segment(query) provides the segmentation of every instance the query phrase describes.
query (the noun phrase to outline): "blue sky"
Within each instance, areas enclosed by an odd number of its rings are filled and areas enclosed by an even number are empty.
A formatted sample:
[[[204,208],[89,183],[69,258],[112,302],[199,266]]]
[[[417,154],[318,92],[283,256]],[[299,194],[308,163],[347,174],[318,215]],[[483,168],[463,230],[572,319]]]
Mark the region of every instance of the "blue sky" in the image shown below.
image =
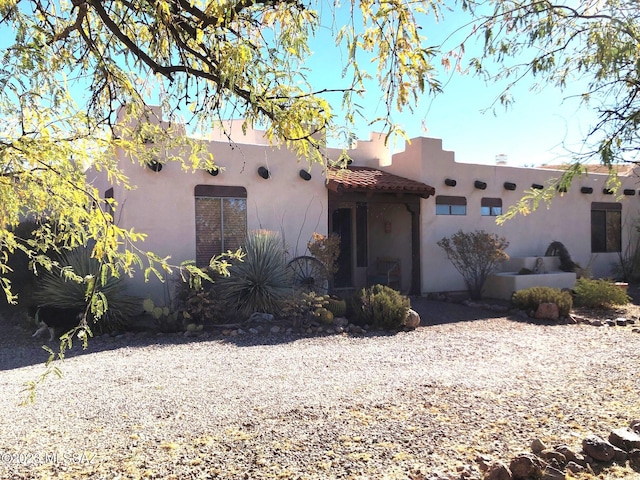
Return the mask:
[[[444,83],[444,92],[434,97],[425,95],[413,113],[408,111],[394,115],[394,120],[404,128],[410,138],[418,136],[441,138],[445,149],[454,151],[458,162],[492,164],[498,154],[507,155],[509,165],[561,164],[570,160],[570,151],[580,151],[581,145],[595,119],[595,115],[570,96],[581,91],[563,92],[551,86],[538,91],[531,91],[532,79],[526,79],[514,89],[515,104],[507,109],[499,105],[492,109],[495,100],[502,90],[503,85],[489,84],[476,76],[441,70],[440,80]],[[340,53],[330,45],[328,38],[312,45],[315,54],[310,65],[314,84],[325,86],[338,76],[341,68]],[[438,44],[470,19],[462,12],[445,12],[444,19],[439,22],[428,19],[423,27],[429,45]],[[372,85],[363,102],[371,119],[382,113],[376,107],[382,94]],[[470,58],[481,51],[477,43],[466,43],[466,57]],[[369,139],[369,129],[364,125],[357,131],[359,138]],[[461,39],[463,31],[446,44],[453,49]]]

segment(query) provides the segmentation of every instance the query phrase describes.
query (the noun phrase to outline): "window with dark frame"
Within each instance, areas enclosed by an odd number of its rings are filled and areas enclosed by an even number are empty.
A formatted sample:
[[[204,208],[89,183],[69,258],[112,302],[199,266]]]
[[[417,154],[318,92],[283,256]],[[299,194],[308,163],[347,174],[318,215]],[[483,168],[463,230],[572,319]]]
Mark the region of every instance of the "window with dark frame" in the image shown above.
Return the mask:
[[[205,266],[209,264],[211,258],[229,250],[234,251],[241,246],[245,238],[247,229],[247,215],[246,188],[240,187],[201,185],[196,185],[195,190],[196,252],[196,265]]]
[[[465,197],[453,196],[436,196],[436,215],[466,215],[467,205],[467,201]]]
[[[498,216],[502,214],[502,199],[498,198],[481,198],[481,216]]]
[[[592,202],[591,207],[591,253],[621,252],[622,222],[622,205],[618,203]]]

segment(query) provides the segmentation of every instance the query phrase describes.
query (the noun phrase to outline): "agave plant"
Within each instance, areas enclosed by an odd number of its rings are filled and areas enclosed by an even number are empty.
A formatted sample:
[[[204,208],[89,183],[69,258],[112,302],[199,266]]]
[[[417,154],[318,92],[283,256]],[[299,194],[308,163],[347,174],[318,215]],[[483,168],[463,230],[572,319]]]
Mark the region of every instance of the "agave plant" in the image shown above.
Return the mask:
[[[286,264],[286,255],[284,245],[279,235],[274,232],[263,230],[250,232],[247,236],[244,247],[246,254],[242,262],[235,262],[229,268],[229,276],[218,279],[222,294],[230,308],[234,309],[241,315],[249,315],[254,312],[260,312],[278,314],[282,308],[283,302],[291,292],[291,276]]]
[[[109,276],[103,286],[98,279],[100,266],[98,261],[91,257],[90,251],[85,248],[78,248],[62,253],[57,260],[60,269],[45,273],[36,279],[36,283],[33,298],[35,304],[82,311],[86,308],[89,282],[99,281],[95,287],[94,294],[99,295],[106,310],[96,321],[97,331],[106,331],[120,328],[127,324],[129,319],[140,312],[141,306],[141,299],[123,293],[124,287],[124,282],[122,278]]]

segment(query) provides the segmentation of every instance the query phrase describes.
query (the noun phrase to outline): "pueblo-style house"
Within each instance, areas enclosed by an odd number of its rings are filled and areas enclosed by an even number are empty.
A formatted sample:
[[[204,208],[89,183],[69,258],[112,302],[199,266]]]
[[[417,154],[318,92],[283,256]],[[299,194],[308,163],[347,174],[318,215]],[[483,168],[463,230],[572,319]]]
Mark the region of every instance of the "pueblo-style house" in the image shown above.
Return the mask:
[[[403,151],[391,155],[381,135],[372,134],[369,140],[358,141],[348,153],[353,162],[344,170],[326,170],[320,165],[309,166],[288,149],[269,146],[260,130],[242,131],[240,121],[230,121],[227,127],[235,144],[216,131],[206,141],[220,169],[216,172],[185,172],[176,161],[143,167],[122,155],[118,161],[135,189],[129,190],[108,183],[105,176],[89,169],[88,180],[117,201],[115,220],[120,226],[148,234],[143,248],[170,258],[174,265],[189,259],[205,265],[213,255],[240,247],[247,230],[266,229],[281,232],[290,258],[308,255],[307,244],[313,233],[337,232],[342,240],[339,267],[333,283],[336,290],[358,288],[370,283],[380,259],[393,259],[397,266],[394,287],[409,294],[466,290],[463,280],[436,242],[458,231],[481,230],[498,233],[510,242],[508,252],[511,257],[541,257],[552,241],[563,242],[575,262],[589,267],[595,277],[612,277],[612,265],[619,261],[620,255],[635,245],[635,223],[639,216],[640,198],[633,170],[620,171],[621,187],[615,195],[607,189],[607,171],[595,171],[575,179],[568,192],[554,199],[549,209],[543,205],[528,216],[518,216],[498,226],[495,218],[522,197],[525,190],[541,188],[562,172],[551,169],[456,163],[453,152],[444,150],[440,139],[413,138]],[[131,280],[130,293],[166,300],[167,285],[156,281],[145,283],[141,277]],[[145,120],[164,125],[158,108]],[[327,148],[326,157],[338,159],[342,150]]]

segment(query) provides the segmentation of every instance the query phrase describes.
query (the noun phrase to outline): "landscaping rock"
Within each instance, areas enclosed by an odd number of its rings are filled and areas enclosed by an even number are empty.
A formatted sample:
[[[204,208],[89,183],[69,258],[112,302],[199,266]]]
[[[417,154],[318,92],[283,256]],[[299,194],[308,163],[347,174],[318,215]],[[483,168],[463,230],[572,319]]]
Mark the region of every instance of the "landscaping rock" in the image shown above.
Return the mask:
[[[566,470],[569,471],[573,473],[580,473],[585,471],[586,470],[584,466],[578,464],[572,461],[566,465]]]
[[[614,453],[615,451],[614,457],[614,461],[619,464],[623,465],[627,462],[629,457],[628,453],[624,450],[617,447],[614,447]]]
[[[279,333],[280,331],[280,327],[276,325],[275,325],[271,327],[270,332],[270,333],[275,334]]]
[[[409,309],[405,323],[405,327],[408,329],[413,329],[417,328],[420,324],[421,321],[420,316],[415,310],[411,309]]]
[[[508,467],[502,462],[493,462],[489,467],[486,473],[485,472],[484,480],[513,480],[512,474]]]
[[[583,440],[582,445],[584,452],[595,460],[598,461],[609,461],[613,460],[616,454],[615,447],[603,439],[595,435],[591,435]]]
[[[540,439],[534,439],[532,442],[531,447],[531,451],[535,454],[537,454],[544,450],[548,448]]]
[[[478,465],[478,467],[482,472],[486,472],[490,468],[491,464],[492,463],[490,458],[486,456],[482,455],[478,455],[477,457],[476,455],[475,461]]]
[[[538,308],[534,315],[535,319],[545,319],[554,321],[558,321],[559,317],[559,312],[558,305],[554,303],[541,303]]]
[[[638,420],[632,420],[629,424],[629,428],[635,432],[636,433],[640,434],[640,419],[636,419]]]
[[[574,452],[571,448],[566,445],[558,445],[553,449],[557,452],[563,455],[567,463],[568,462],[572,462],[584,465],[584,458],[580,455]]]
[[[548,462],[555,461],[557,465],[565,465],[567,462],[565,455],[553,449],[546,449],[539,452],[538,456],[544,460]]]
[[[628,322],[626,318],[622,317],[620,317],[615,319],[615,324],[618,326],[627,326]]]
[[[547,467],[539,478],[542,480],[565,480],[566,476],[564,472],[560,470],[553,467]]]
[[[509,469],[511,472],[513,479],[520,479],[537,478],[541,475],[543,468],[543,464],[539,458],[533,454],[523,453],[512,459],[509,465]]]
[[[638,470],[640,470],[640,449],[635,449],[630,452],[629,453],[629,459],[630,465],[633,469]]]
[[[625,451],[630,451],[634,449],[640,449],[640,435],[630,428],[625,427],[614,430],[611,432],[608,439],[611,444]]]

